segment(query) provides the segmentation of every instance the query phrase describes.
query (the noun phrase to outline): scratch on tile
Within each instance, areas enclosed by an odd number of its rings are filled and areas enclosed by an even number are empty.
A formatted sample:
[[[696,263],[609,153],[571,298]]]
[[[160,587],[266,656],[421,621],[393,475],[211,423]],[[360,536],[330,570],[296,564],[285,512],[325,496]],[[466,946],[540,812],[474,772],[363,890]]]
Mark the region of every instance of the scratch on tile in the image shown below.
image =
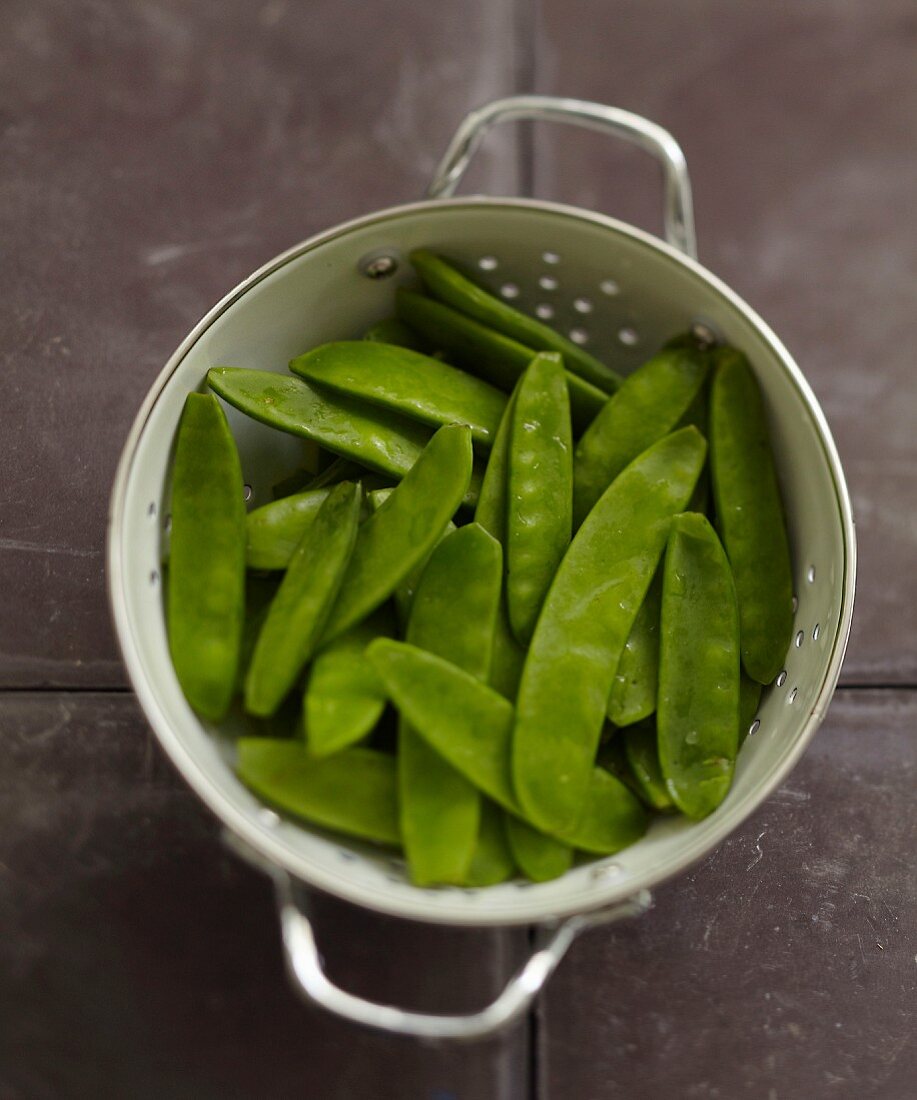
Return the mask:
[[[763,859],[763,850],[760,843],[766,832],[766,825],[765,827],[756,839],[755,846],[756,855],[752,862],[747,866],[746,870],[749,871]]]
[[[36,542],[11,538],[0,538],[0,551],[4,550],[37,553],[47,555],[59,555],[82,558],[95,558],[101,556],[101,550],[96,548],[85,549],[48,545]]]

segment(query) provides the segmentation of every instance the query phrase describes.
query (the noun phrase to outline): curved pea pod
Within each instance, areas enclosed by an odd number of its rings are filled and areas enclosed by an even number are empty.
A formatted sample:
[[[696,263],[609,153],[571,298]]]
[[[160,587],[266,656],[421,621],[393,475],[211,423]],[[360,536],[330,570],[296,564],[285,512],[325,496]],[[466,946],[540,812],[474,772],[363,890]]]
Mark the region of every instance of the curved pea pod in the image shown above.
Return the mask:
[[[494,624],[501,592],[502,555],[499,544],[477,524],[467,525],[444,538],[433,551],[418,584],[407,625],[406,641],[448,660],[479,679],[486,679],[490,668]],[[481,797],[477,789],[421,738],[402,717],[399,728],[399,790],[401,831],[412,878],[417,884],[465,883],[478,844],[481,821]]]
[[[573,858],[573,849],[567,844],[541,833],[520,819],[508,814],[505,817],[506,837],[514,862],[527,877],[536,882],[547,881],[560,877],[571,867]]]
[[[485,471],[475,513],[475,521],[503,546],[505,559],[507,503],[508,457],[513,408],[519,383],[510,396],[494,441]],[[515,700],[525,654],[511,631],[504,586],[495,624],[489,684],[510,700]]]
[[[407,418],[342,397],[323,393],[300,378],[244,368],[216,367],[208,372],[207,383],[219,396],[244,413],[270,426],[310,439],[336,454],[350,458],[374,470],[399,479],[412,467],[430,438],[430,430]]]
[[[516,871],[516,866],[504,827],[505,813],[491,801],[484,799],[481,809],[480,824],[470,864],[461,884],[469,887],[484,887],[499,884],[512,878]]]
[[[633,372],[595,418],[578,442],[574,458],[574,524],[578,526],[614,479],[633,459],[656,441],[676,428],[702,388],[708,367],[707,355],[688,349],[670,349],[662,351]]]
[[[290,368],[295,374],[334,393],[382,407],[432,426],[457,423],[468,425],[476,444],[486,449],[491,445],[506,404],[506,396],[494,387],[470,374],[435,359],[404,348],[363,341],[342,341],[323,345],[290,361]]]
[[[246,516],[246,564],[250,569],[269,570],[279,570],[286,569],[295,550],[330,492],[329,487],[306,491],[282,498],[255,509]]]
[[[627,763],[639,795],[650,808],[663,813],[675,808],[666,786],[659,762],[655,722],[641,722],[622,731],[621,735]]]
[[[427,557],[417,564],[398,586],[394,590],[393,597],[402,627],[407,624],[415,593],[429,557]],[[368,493],[369,504],[372,511],[376,512],[394,491],[390,488],[381,488]],[[450,520],[445,526],[441,539],[446,537],[457,529],[455,523]]]
[[[307,752],[300,740],[260,738],[241,738],[237,743],[237,775],[255,794],[277,809],[313,824],[355,837],[388,846],[400,847],[397,813],[396,760],[389,754],[362,747],[350,748],[323,760],[316,759]]]
[[[545,596],[570,541],[572,518],[572,440],[569,407],[560,356],[541,353],[532,362],[521,379],[514,398],[509,445],[506,516],[507,604],[510,624],[517,640],[524,645],[529,643]]]
[[[703,818],[719,805],[730,787],[738,744],[739,718],[739,627],[733,578],[725,552],[708,520],[696,513],[686,513],[673,519],[664,564],[657,726],[659,761],[669,795],[681,811],[691,818]]]
[[[410,645],[386,639],[378,639],[367,650],[394,704],[411,724],[438,753],[496,803],[515,816],[528,820],[515,795],[511,772],[511,742],[515,710],[505,698],[464,671],[434,655]],[[577,819],[566,831],[551,834],[571,847],[596,854],[611,854],[637,840],[646,829],[647,817],[641,803],[625,786],[601,768],[592,769]]]
[[[459,366],[484,379],[508,394],[538,351],[514,341],[439,302],[400,287],[396,292],[398,314],[408,323],[443,348],[448,358]],[[601,389],[567,370],[565,376],[567,382],[573,427],[576,432],[584,431],[607,401],[609,396]]]
[[[442,258],[427,250],[420,249],[411,253],[410,258],[426,289],[435,297],[483,324],[535,350],[561,353],[570,371],[608,393],[613,393],[621,383],[620,375],[579,346],[550,327],[512,307],[476,284]]]
[[[760,389],[745,355],[733,348],[719,348],[713,353],[715,364],[710,401],[711,473],[718,528],[734,575],[740,615],[742,663],[750,676],[762,684],[770,683],[779,672],[790,643],[793,624],[793,586],[789,542]]]
[[[740,713],[739,732],[739,747],[743,744],[750,732],[750,728],[756,717],[762,693],[762,685],[748,676],[743,670],[740,675],[739,694],[739,709]]]
[[[312,756],[325,757],[361,740],[370,733],[378,721],[386,704],[386,695],[373,667],[365,655],[366,646],[377,637],[391,636],[396,632],[393,617],[387,606],[383,605],[376,613],[337,638],[318,654],[313,661],[303,701],[303,715],[308,749]]]
[[[558,836],[573,826],[581,810],[606,711],[608,696],[621,653],[660,560],[672,516],[686,507],[704,460],[706,444],[695,428],[686,427],[666,437],[642,453],[617,478],[588,515],[560,565],[541,612],[523,670],[518,698],[513,750],[514,787],[527,818],[544,831]]]
[[[466,493],[472,469],[472,451],[470,431],[466,426],[453,425],[439,429],[412,468],[381,506],[361,527],[340,593],[327,624],[324,637],[326,643],[364,618],[384,602],[416,567],[428,557]]]
[[[433,350],[429,342],[402,321],[395,317],[390,317],[377,322],[364,332],[362,339],[371,342],[382,343],[405,348],[424,354],[430,354]]]
[[[621,655],[609,695],[606,711],[608,719],[618,727],[628,726],[647,718],[655,711],[658,682],[659,638],[662,581],[661,572],[658,571],[638,612]]]
[[[355,547],[360,506],[360,486],[342,482],[331,491],[296,549],[259,634],[245,681],[245,706],[249,713],[262,717],[272,715],[291,688],[315,649],[327,622]]]
[[[171,514],[172,520],[167,603],[170,652],[178,680],[190,705],[202,717],[217,721],[227,712],[235,687],[241,652],[245,599],[245,513],[242,474],[238,453],[223,411],[213,396],[193,393],[187,396],[178,429],[172,480]]]

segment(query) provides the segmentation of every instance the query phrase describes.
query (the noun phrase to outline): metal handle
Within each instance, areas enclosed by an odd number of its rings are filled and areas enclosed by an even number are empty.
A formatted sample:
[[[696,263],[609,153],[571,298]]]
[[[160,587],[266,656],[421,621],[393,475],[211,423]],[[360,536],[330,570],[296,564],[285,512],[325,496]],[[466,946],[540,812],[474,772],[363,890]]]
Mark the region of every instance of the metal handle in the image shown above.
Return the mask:
[[[470,160],[487,131],[497,123],[519,120],[537,120],[565,122],[620,137],[650,152],[662,165],[665,175],[664,219],[666,240],[694,259],[697,254],[691,188],[684,153],[670,133],[653,122],[625,110],[573,99],[535,95],[520,95],[497,100],[468,114],[457,130],[427,192],[429,198],[450,197],[465,173]]]
[[[332,983],[324,973],[311,922],[294,901],[290,877],[283,872],[274,872],[286,964],[296,987],[304,998],[345,1019],[382,1031],[432,1040],[472,1040],[495,1034],[525,1013],[578,934],[588,928],[625,917],[640,915],[648,909],[652,899],[648,891],[643,891],[628,901],[609,909],[569,918],[553,926],[537,928],[535,950],[494,1001],[481,1010],[470,1014],[450,1016],[413,1012],[370,1001],[349,993]]]

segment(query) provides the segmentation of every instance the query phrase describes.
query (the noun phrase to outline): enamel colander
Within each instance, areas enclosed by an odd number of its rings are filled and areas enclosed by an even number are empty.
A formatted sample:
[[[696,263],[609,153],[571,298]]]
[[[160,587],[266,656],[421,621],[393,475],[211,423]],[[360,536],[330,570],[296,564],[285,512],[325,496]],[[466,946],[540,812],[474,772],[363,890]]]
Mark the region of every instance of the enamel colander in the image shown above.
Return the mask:
[[[838,679],[851,621],[855,578],[855,536],[848,490],[826,419],[800,369],[771,329],[737,295],[696,261],[689,179],[681,149],[666,131],[629,112],[572,100],[527,96],[500,100],[468,116],[453,139],[424,201],[387,209],[340,225],[291,248],[245,280],[206,315],[176,350],[147,395],[127,438],[112,493],[108,537],[108,576],[114,621],[127,670],[143,710],[162,746],[186,780],[223,823],[226,837],[240,853],[274,877],[290,976],[305,996],[338,1014],[378,1028],[434,1038],[471,1038],[493,1032],[525,1011],[579,930],[647,908],[651,888],[695,863],[738,827],[786,777],[822,721]],[[431,248],[476,269],[493,292],[547,321],[622,371],[633,369],[673,334],[698,325],[747,352],[763,390],[788,518],[796,594],[795,626],[783,670],[765,693],[725,802],[703,822],[657,817],[645,838],[615,856],[576,865],[561,878],[543,884],[515,881],[483,889],[419,888],[410,883],[400,858],[280,817],[260,803],[234,776],[234,736],[244,728],[244,718],[217,729],[197,718],[183,697],[169,658],[160,570],[169,517],[169,468],[175,431],[187,392],[200,389],[209,367],[228,364],[284,373],[289,359],[325,341],[357,338],[368,326],[393,312],[394,289],[414,278],[405,257],[417,247]],[[362,907],[403,918],[459,926],[537,926],[532,955],[492,1004],[469,1016],[433,1016],[368,1002],[335,986],[326,978],[307,915],[296,902],[301,886],[330,893]],[[649,151],[664,168],[666,241],[600,214],[550,202],[511,198],[450,198],[483,134],[496,122],[515,119],[566,121],[620,137]],[[228,409],[252,507],[271,499],[271,487],[301,465],[304,444]]]

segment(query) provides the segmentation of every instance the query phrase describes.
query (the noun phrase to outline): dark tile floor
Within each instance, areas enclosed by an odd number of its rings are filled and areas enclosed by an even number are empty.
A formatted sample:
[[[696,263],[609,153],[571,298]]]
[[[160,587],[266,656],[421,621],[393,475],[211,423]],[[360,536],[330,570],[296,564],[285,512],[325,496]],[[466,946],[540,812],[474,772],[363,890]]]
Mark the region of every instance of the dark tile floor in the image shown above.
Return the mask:
[[[914,872],[917,675],[914,344],[917,16],[910,0],[763,5],[727,0],[626,4],[617,0],[475,0],[446,4],[171,0],[7,0],[0,39],[0,238],[4,243],[0,324],[5,399],[0,405],[0,1092],[0,1098],[121,1097],[495,1098],[822,1097],[906,1099],[913,1095],[917,910]],[[469,107],[518,89],[587,97],[642,111],[677,133],[693,171],[702,259],[763,313],[805,369],[833,425],[854,496],[861,550],[860,596],[843,689],[812,749],[782,791],[702,866],[660,891],[654,911],[638,924],[594,933],[577,945],[530,1022],[500,1042],[445,1052],[358,1032],[296,1002],[284,984],[271,899],[263,880],[224,852],[214,823],[162,758],[125,687],[104,598],[103,535],[108,492],[121,442],[144,392],[184,333],[237,280],[293,241],[359,213],[419,196],[455,124]],[[525,935],[456,933],[398,925],[327,901],[319,913],[331,972],[367,993],[441,1011],[480,1003],[518,963]],[[646,158],[585,135],[538,127],[531,142],[508,131],[487,141],[468,186],[507,193],[529,189],[659,228],[657,177]]]

